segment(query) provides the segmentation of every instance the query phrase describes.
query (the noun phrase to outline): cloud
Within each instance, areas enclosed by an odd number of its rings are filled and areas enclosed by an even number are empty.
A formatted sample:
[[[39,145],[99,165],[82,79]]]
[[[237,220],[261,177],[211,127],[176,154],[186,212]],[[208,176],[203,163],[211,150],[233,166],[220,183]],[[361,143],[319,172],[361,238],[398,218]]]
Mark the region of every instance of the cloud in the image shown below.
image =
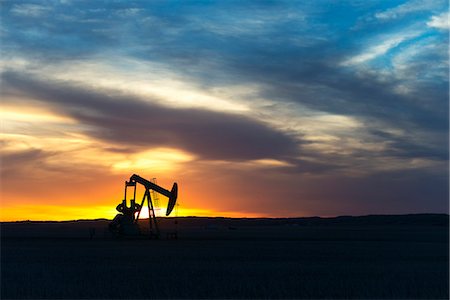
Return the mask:
[[[298,148],[297,142],[287,135],[269,127],[260,122],[244,116],[197,109],[175,109],[164,107],[124,95],[111,95],[97,91],[86,90],[54,82],[44,82],[18,74],[10,73],[3,73],[3,80],[10,93],[19,93],[23,98],[36,99],[50,105],[61,114],[69,116],[89,128],[84,132],[97,139],[111,142],[117,145],[134,147],[139,149],[155,147],[172,147],[192,153],[204,159],[218,159],[245,160],[271,158],[281,158],[296,155]]]
[[[11,12],[12,14],[25,17],[41,17],[45,15],[52,10],[47,6],[40,5],[34,4],[16,4],[12,7]]]
[[[433,16],[431,18],[427,23],[427,26],[434,28],[445,30],[449,30],[450,26],[449,20],[450,16],[448,12],[444,12],[439,15]]]
[[[135,64],[157,63],[165,66],[185,80],[184,87],[191,86],[209,96],[199,102],[195,101],[197,93],[192,93],[189,101],[175,101],[181,103],[208,103],[221,97],[210,97],[216,89],[227,90],[230,107],[243,107],[235,104],[245,104],[241,116],[230,114],[236,118],[259,119],[259,124],[268,123],[289,132],[281,134],[297,141],[305,141],[304,135],[315,136],[309,113],[342,117],[336,127],[331,126],[319,135],[334,135],[335,141],[316,147],[316,153],[309,151],[308,156],[331,163],[332,153],[324,154],[322,150],[328,147],[340,150],[333,155],[350,155],[358,151],[354,146],[381,144],[387,149],[377,152],[379,156],[404,153],[396,150],[397,141],[394,136],[373,136],[373,129],[387,128],[404,132],[413,131],[430,136],[440,135],[443,143],[436,143],[429,138],[419,140],[413,135],[407,135],[410,150],[415,146],[436,153],[436,148],[443,148],[448,125],[448,104],[445,85],[445,77],[434,81],[426,80],[438,67],[427,62],[435,60],[437,54],[429,51],[420,59],[427,68],[421,68],[421,77],[400,77],[400,73],[388,74],[379,61],[388,61],[412,43],[416,43],[416,34],[421,36],[422,32],[403,28],[387,28],[388,34],[375,31],[362,31],[354,42],[349,41],[344,29],[340,27],[330,34],[330,19],[324,20],[316,17],[313,12],[332,18],[322,6],[304,6],[300,17],[279,18],[280,13],[294,8],[286,4],[274,5],[271,10],[275,17],[270,18],[265,7],[257,7],[258,13],[253,15],[254,8],[245,6],[233,14],[224,15],[220,5],[199,6],[195,5],[184,5],[179,8],[183,13],[172,15],[169,6],[146,7],[140,4],[132,10],[142,18],[126,19],[119,32],[105,32],[105,39],[122,39],[122,57],[133,57]],[[106,62],[112,66],[119,65],[124,68],[112,68],[112,74],[101,78],[117,78],[116,82],[125,82],[134,91],[150,82],[143,80],[141,85],[136,85],[137,77],[133,76],[134,68],[127,60],[114,59]],[[120,13],[125,7],[103,10],[101,15],[94,12],[94,7],[87,7],[78,20],[93,20],[102,28],[107,25],[117,26],[104,16]],[[75,40],[81,38],[92,51],[103,51],[103,44],[96,42],[95,36],[80,23],[81,30],[70,33]],[[148,98],[164,106],[175,98],[185,99],[187,92],[178,85],[173,93],[150,94]],[[97,119],[94,133],[117,141],[130,133],[118,128],[111,131],[97,124],[104,122]],[[237,96],[232,89],[237,85],[255,87],[252,95],[247,99]],[[276,111],[282,103],[298,105],[298,112],[293,112],[289,119]],[[367,52],[353,55],[353,59],[372,63],[362,67],[356,64],[343,68],[340,62],[347,60],[350,54]],[[222,28],[224,24],[240,24],[237,15],[256,26],[246,28],[244,32],[233,26]],[[337,131],[337,127],[345,125],[346,118],[361,125]],[[142,148],[142,142],[137,136],[127,141]],[[361,46],[376,40],[378,45],[361,50]],[[297,152],[289,150],[283,155],[272,158],[283,159]],[[104,56],[118,57],[119,53],[109,49]],[[200,16],[200,12],[211,17],[206,24]],[[351,134],[359,141],[359,145],[346,137]],[[86,118],[86,112],[81,117],[85,123],[95,122]],[[78,75],[70,67],[67,77]],[[125,71],[125,77],[115,77],[115,73]],[[52,51],[67,52],[64,48],[55,47]],[[55,40],[59,39],[59,32],[52,32]],[[48,64],[57,66],[62,64],[54,63],[54,57]],[[152,140],[158,141],[166,134],[162,134]],[[247,153],[246,159],[258,159]],[[167,145],[181,145],[170,140]],[[66,60],[62,65],[66,66],[73,62]],[[237,131],[229,124],[229,131]],[[216,34],[221,27],[223,34]],[[124,34],[131,29],[133,34]],[[200,152],[191,146],[191,151]],[[427,156],[423,151],[415,152]],[[265,108],[264,101],[270,103]],[[350,14],[349,20],[356,17]],[[304,155],[305,145],[301,146]],[[219,108],[223,103],[214,106]],[[214,155],[213,159],[221,159]]]
[[[428,11],[440,6],[445,1],[429,1],[414,0],[408,1],[400,5],[385,10],[375,14],[376,19],[384,20],[397,19],[405,16],[406,15],[419,12]]]
[[[351,65],[360,64],[374,59],[380,56],[385,54],[392,49],[398,46],[403,42],[418,36],[421,33],[417,32],[412,33],[399,35],[400,36],[394,36],[390,38],[383,38],[381,42],[379,42],[375,45],[366,50],[365,53],[355,56],[343,62],[343,65]]]
[[[2,152],[2,162],[1,166],[2,178],[7,179],[11,177],[25,177],[27,172],[31,171],[34,167],[39,168],[39,162],[46,158],[50,154],[43,151],[39,149],[28,149],[24,150],[17,150],[13,152]],[[26,172],[20,172],[24,170]]]

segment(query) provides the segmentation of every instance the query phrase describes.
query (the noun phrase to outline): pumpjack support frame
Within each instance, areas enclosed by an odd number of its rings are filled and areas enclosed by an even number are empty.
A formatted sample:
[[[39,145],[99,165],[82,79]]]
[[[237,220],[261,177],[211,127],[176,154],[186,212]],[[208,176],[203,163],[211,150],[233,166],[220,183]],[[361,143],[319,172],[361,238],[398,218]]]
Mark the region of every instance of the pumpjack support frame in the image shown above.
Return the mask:
[[[124,200],[116,208],[119,213],[110,224],[109,229],[116,235],[122,236],[137,235],[141,235],[138,223],[142,208],[146,200],[149,213],[149,238],[159,238],[160,234],[156,215],[150,191],[152,190],[169,198],[168,206],[166,212],[166,216],[170,215],[176,203],[178,195],[178,186],[175,182],[170,192],[158,185],[139,176],[140,175],[133,174],[129,181],[125,181]],[[135,203],[137,183],[141,184],[146,188],[140,205]],[[127,192],[129,187],[133,188],[133,197],[130,201],[130,207],[126,206]]]

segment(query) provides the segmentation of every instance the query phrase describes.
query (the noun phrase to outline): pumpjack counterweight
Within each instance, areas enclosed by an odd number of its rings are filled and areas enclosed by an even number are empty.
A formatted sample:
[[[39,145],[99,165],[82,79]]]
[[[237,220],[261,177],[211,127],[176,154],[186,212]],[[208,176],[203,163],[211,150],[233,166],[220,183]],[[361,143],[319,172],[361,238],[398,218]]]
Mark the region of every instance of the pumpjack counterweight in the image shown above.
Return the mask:
[[[119,212],[108,226],[113,235],[118,237],[137,236],[143,235],[138,223],[142,208],[147,200],[148,212],[149,210],[149,237],[158,239],[160,234],[155,211],[150,191],[153,191],[165,196],[169,199],[166,212],[166,216],[169,216],[175,206],[178,194],[178,187],[177,182],[173,184],[171,191],[169,191],[154,183],[139,176],[140,175],[133,174],[128,181],[125,181],[124,200],[115,208]],[[145,189],[141,204],[135,203],[136,197],[136,187],[137,183],[143,185]],[[127,206],[127,190],[130,186],[133,190],[133,197],[130,201],[130,207]]]

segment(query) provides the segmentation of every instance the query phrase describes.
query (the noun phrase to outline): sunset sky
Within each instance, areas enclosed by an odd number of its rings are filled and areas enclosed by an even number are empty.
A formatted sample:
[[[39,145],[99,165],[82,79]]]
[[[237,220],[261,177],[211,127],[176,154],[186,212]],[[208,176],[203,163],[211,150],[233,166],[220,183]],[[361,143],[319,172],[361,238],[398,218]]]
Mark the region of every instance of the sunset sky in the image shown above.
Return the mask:
[[[39,1],[1,1],[1,220],[66,220],[84,218],[113,218],[115,207],[123,198],[124,181],[135,173],[147,179],[156,178],[161,186],[170,189],[174,181],[179,184],[178,216],[285,217],[448,212],[449,102],[448,1],[151,1]],[[167,206],[167,199],[160,196],[161,207]]]

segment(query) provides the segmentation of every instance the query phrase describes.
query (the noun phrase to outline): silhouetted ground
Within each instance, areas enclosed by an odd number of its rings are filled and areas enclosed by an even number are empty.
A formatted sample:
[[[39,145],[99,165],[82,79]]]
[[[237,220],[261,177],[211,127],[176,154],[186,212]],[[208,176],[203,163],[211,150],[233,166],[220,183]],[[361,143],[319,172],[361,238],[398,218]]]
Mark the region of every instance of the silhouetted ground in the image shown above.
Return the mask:
[[[1,298],[240,298],[392,298],[415,299],[420,298],[449,299],[448,215],[410,215],[406,216],[373,216],[361,217],[278,219],[178,218],[179,240],[112,240],[104,230],[107,220],[69,222],[41,222],[1,223]],[[175,230],[174,219],[161,219],[160,226],[168,232]],[[89,240],[89,228],[96,228],[96,236]]]

